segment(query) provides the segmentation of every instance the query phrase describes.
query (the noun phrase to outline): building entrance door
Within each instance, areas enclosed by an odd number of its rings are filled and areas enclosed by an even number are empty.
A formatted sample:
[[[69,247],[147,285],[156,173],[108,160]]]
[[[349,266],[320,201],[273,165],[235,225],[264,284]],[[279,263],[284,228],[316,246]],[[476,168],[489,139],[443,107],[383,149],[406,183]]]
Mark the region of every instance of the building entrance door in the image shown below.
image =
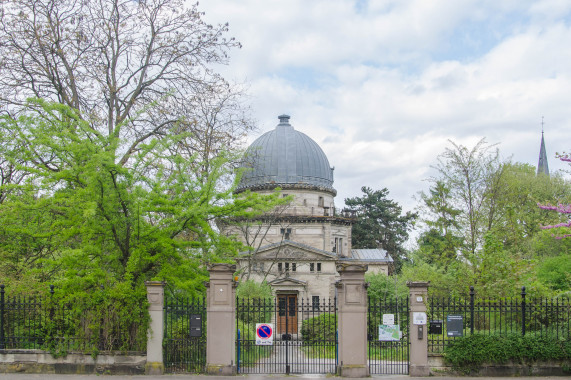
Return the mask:
[[[277,330],[278,334],[297,334],[298,330],[297,311],[297,294],[283,294],[278,296],[278,309]]]

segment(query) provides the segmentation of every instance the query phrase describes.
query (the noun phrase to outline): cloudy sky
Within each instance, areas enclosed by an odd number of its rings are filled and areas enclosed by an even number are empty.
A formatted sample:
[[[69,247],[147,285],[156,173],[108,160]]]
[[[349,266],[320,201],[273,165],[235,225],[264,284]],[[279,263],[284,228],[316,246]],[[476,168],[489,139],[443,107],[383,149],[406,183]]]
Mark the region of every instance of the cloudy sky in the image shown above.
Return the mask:
[[[347,197],[358,196],[363,185],[377,189],[388,187],[391,197],[410,210],[417,204],[412,197],[429,186],[425,180],[434,172],[430,167],[451,140],[471,147],[484,136],[491,143],[498,143],[503,156],[521,162],[537,165],[543,116],[550,171],[566,168],[553,157],[558,152],[571,151],[571,0],[480,0],[203,0],[200,5],[210,23],[229,22],[231,34],[243,44],[242,50],[232,52],[230,65],[221,70],[228,79],[248,84],[253,117],[257,120],[260,134],[276,127],[278,114],[291,114],[291,124],[318,142],[335,168],[335,187],[338,191],[337,206]]]

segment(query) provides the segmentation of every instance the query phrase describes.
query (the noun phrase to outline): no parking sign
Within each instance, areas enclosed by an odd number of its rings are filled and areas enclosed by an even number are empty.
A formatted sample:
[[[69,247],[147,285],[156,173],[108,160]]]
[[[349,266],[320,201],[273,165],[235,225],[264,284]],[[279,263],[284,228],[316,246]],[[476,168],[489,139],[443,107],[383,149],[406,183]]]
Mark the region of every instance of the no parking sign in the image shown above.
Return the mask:
[[[273,332],[274,334],[273,324],[263,323],[256,323],[256,345],[273,345]]]

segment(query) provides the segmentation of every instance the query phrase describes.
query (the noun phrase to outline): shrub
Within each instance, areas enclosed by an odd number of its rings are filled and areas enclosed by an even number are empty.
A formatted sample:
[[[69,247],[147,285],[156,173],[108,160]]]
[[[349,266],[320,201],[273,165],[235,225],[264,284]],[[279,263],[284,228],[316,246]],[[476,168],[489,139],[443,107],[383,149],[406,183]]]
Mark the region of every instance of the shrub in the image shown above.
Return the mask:
[[[524,336],[518,334],[506,335],[484,335],[477,334],[458,338],[444,349],[444,355],[446,362],[456,368],[467,370],[473,369],[486,363],[491,364],[502,364],[511,361],[522,363],[539,360],[566,360],[571,359],[571,341],[553,336],[531,334]]]
[[[324,314],[304,320],[302,324],[301,332],[304,343],[311,343],[323,341],[334,341],[336,336],[337,324],[337,320],[334,314],[330,313],[322,313]]]

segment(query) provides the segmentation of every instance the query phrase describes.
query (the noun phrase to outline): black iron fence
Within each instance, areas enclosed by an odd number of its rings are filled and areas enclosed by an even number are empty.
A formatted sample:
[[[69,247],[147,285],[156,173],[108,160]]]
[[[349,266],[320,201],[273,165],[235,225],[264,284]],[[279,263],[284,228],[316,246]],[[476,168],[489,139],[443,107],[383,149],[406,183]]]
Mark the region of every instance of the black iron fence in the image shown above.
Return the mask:
[[[409,305],[408,298],[380,299],[375,299],[369,298],[368,305],[368,323],[367,327],[368,347],[368,358],[369,370],[371,374],[408,374],[409,364],[409,350],[410,346],[409,337]]]
[[[165,299],[164,308],[164,323],[163,358],[165,371],[170,373],[183,372],[201,373],[205,371],[206,361],[206,309],[205,298],[199,299],[179,299],[173,300]]]
[[[7,295],[4,285],[0,285],[0,349],[43,349],[57,355],[72,351],[80,351],[84,352],[120,350],[125,351],[146,351],[146,341],[139,338],[142,334],[137,329],[145,329],[146,326],[127,326],[117,323],[118,313],[116,306],[106,305],[95,309],[91,308],[82,308],[76,304],[72,305],[58,302],[54,296],[54,286],[50,285],[49,293],[45,296]],[[140,320],[145,320],[145,316],[138,316]]]
[[[428,336],[429,352],[437,353],[443,351],[444,347],[454,341],[457,337],[475,334],[497,335],[518,334],[535,334],[543,336],[553,336],[558,338],[571,339],[571,305],[569,297],[547,298],[527,298],[524,286],[519,297],[490,300],[476,298],[474,287],[470,287],[470,299],[441,298],[429,297],[428,306],[429,332]]]
[[[268,373],[287,374],[294,373],[319,374],[336,373],[338,353],[337,340],[337,310],[336,299],[324,300],[317,297],[310,300],[298,299],[297,295],[285,294],[271,299],[237,299],[236,321],[237,341],[236,339],[237,367],[239,373]]]

